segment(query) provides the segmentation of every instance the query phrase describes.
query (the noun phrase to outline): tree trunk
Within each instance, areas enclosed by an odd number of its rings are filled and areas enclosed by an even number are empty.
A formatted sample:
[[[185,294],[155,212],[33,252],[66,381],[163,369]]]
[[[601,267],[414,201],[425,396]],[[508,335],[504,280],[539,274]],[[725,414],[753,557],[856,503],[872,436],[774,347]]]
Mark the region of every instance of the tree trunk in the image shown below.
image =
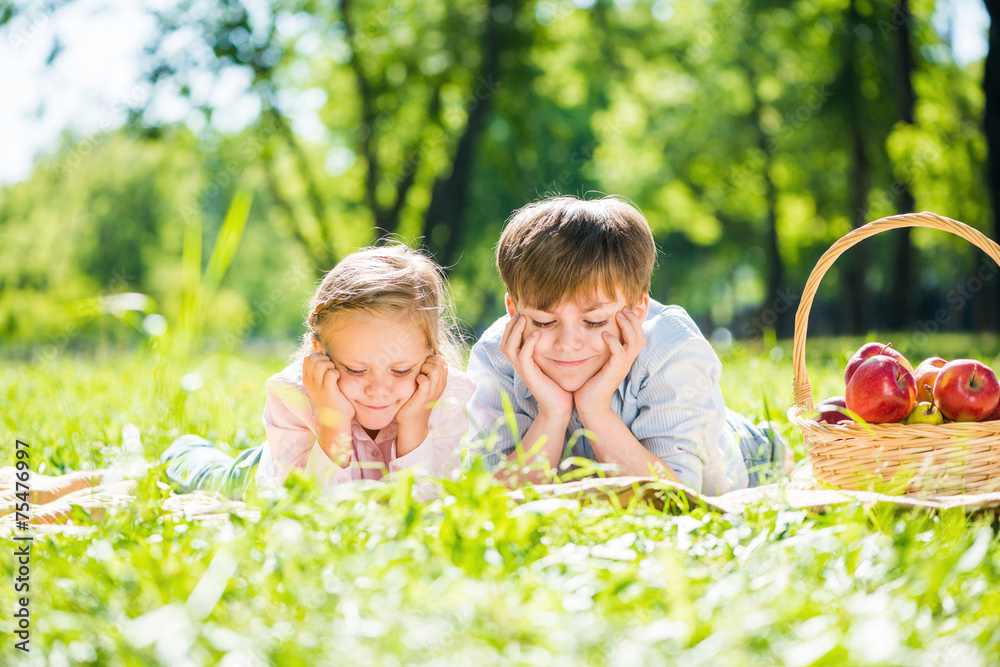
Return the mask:
[[[273,150],[270,145],[265,145],[262,150],[260,155],[263,168],[265,185],[277,211],[276,217],[284,217],[287,224],[287,229],[307,254],[318,275],[333,267],[340,259],[335,255],[332,245],[318,244],[310,240],[300,224],[300,217],[296,213],[292,205],[281,191],[274,161]]]
[[[895,257],[890,300],[888,306],[888,324],[891,329],[901,330],[915,324],[914,277],[913,247],[911,241],[911,228],[895,230]],[[913,125],[914,120],[915,94],[912,82],[914,63],[910,40],[910,13],[909,0],[900,0],[897,11],[899,16],[905,17],[896,34],[896,69],[895,94],[899,118],[902,122]],[[897,213],[913,213],[916,204],[908,184],[904,182],[894,183],[893,191],[896,195]]]
[[[753,112],[753,121],[758,139],[758,147],[762,153],[761,175],[765,183],[766,219],[766,227],[764,243],[767,265],[767,287],[768,301],[762,304],[763,314],[769,309],[773,309],[776,335],[780,337],[791,337],[794,332],[794,311],[789,308],[777,308],[776,305],[782,294],[785,278],[785,266],[780,252],[779,237],[777,226],[777,208],[778,190],[771,173],[773,159],[769,144],[769,135],[765,132],[762,118],[763,104],[757,94],[757,76],[751,64],[745,62],[743,66],[746,73],[754,104]]]
[[[851,249],[843,277],[845,288],[842,293],[847,305],[843,310],[847,314],[843,333],[858,334],[866,333],[872,325],[872,319],[874,295],[868,293],[866,276],[870,265],[870,254],[868,245],[862,242]],[[871,165],[867,155],[864,132],[860,114],[851,112],[852,170],[850,176],[850,196],[853,228],[860,227],[868,222],[868,195],[871,185]],[[853,68],[854,62],[848,65]]]
[[[760,129],[759,144],[764,156],[764,162],[762,166],[762,174],[766,189],[765,196],[767,204],[767,230],[765,242],[765,250],[768,263],[767,291],[772,304],[776,304],[781,295],[785,280],[785,269],[780,250],[777,222],[777,206],[778,190],[771,175],[772,157],[767,148],[768,136]],[[776,314],[775,327],[778,338],[790,338],[794,333],[794,311],[789,308],[773,308]],[[757,113],[758,128],[762,128],[760,114],[760,104],[756,106]]]
[[[313,247],[309,249],[313,259],[319,261],[337,263],[331,236],[337,232],[332,228],[333,224],[312,167],[309,163],[308,158],[288,122],[279,110],[271,106],[267,112],[290,151],[299,176],[303,181],[306,192],[306,200],[316,221],[319,237],[318,241],[320,248],[317,253]],[[301,227],[300,222],[296,222],[297,226]],[[272,188],[272,196],[276,192]]]
[[[355,39],[356,31],[352,14],[352,6],[348,0],[340,0],[340,16],[345,32],[346,42],[351,50],[350,65],[354,74],[356,90],[360,107],[361,125],[359,131],[360,153],[366,161],[364,198],[366,204],[373,216],[373,224],[377,227],[384,222],[380,220],[377,187],[382,175],[381,165],[379,159],[375,124],[376,116],[374,97],[370,83],[355,49]]]
[[[458,144],[450,173],[440,175],[434,185],[431,199],[424,218],[425,243],[440,265],[449,269],[457,261],[464,242],[465,212],[467,207],[476,151],[495,92],[500,83],[500,57],[503,44],[493,12],[501,4],[501,0],[490,0],[488,17],[483,38],[483,65],[480,76],[472,84],[467,104],[468,114],[466,126]]]
[[[855,28],[860,23],[855,0],[850,1],[847,12],[847,40],[844,52],[843,68],[840,76],[843,83],[841,90],[850,97],[847,101],[847,116],[852,148],[852,166],[849,182],[852,224],[856,228],[868,222],[868,195],[871,185],[871,164],[867,154],[862,103],[864,98],[860,95],[860,80]],[[842,311],[846,314],[843,333],[865,334],[872,325],[872,319],[874,295],[867,294],[866,277],[870,263],[868,245],[863,243],[852,248],[849,257],[845,258],[842,297],[846,303]]]
[[[987,180],[992,206],[993,219],[992,238],[1000,243],[1000,0],[985,0],[985,5],[991,19],[989,34],[989,47],[985,63],[985,70],[983,86],[985,95],[984,130],[988,147],[988,167]],[[1000,285],[994,280],[988,282],[988,296],[991,307],[987,308],[990,318],[990,328],[995,331],[1000,328]]]

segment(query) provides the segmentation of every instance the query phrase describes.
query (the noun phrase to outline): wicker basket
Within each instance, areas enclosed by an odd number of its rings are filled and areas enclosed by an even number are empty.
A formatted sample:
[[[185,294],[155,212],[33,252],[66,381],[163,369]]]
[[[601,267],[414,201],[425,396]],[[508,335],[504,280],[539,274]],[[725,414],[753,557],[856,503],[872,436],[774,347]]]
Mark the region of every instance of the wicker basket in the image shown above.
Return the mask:
[[[808,279],[796,315],[793,351],[794,376],[793,380],[794,402],[788,413],[789,419],[802,431],[815,478],[837,487],[854,490],[870,490],[898,494],[951,495],[1000,491],[1000,421],[909,425],[899,423],[828,425],[808,419],[814,408],[805,360],[805,344],[810,310],[821,279],[836,259],[846,250],[864,239],[887,230],[908,227],[928,227],[953,233],[971,242],[1000,264],[1000,246],[977,230],[962,223],[929,212],[882,218],[850,232],[834,244],[820,259]]]

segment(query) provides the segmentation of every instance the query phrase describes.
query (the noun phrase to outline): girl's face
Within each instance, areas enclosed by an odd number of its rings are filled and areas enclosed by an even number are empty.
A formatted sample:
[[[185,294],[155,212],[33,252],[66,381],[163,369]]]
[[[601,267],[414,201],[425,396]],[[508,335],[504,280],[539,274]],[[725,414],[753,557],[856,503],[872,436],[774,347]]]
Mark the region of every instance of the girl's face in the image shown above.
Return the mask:
[[[517,311],[527,318],[524,334],[525,339],[535,330],[539,330],[539,339],[535,345],[532,357],[542,372],[567,392],[575,392],[601,370],[611,356],[610,348],[601,336],[606,330],[623,342],[622,334],[615,316],[628,305],[620,294],[613,299],[600,289],[593,302],[582,306],[569,298],[545,311],[523,305],[517,307],[508,294],[506,301],[508,312],[512,317]],[[644,296],[632,309],[643,320],[648,310],[648,296]]]
[[[341,316],[334,328],[322,336],[326,352],[340,373],[338,386],[343,394],[354,406],[356,419],[372,436],[393,421],[399,409],[414,394],[421,365],[432,352],[425,335],[408,314],[393,316],[377,316],[359,313]],[[318,351],[323,351],[318,343],[313,342]]]

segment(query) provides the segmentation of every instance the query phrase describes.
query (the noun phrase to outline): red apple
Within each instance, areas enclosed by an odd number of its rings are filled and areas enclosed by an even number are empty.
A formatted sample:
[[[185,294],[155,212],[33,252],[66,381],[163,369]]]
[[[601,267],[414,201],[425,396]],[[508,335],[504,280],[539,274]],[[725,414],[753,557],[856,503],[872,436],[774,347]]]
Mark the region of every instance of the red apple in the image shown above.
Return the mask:
[[[885,355],[875,355],[865,360],[856,368],[847,386],[846,399],[847,408],[855,413],[869,423],[884,423],[901,421],[911,413],[916,402],[916,385],[911,373],[898,359]]]
[[[998,406],[994,411],[992,415],[991,415],[982,421],[987,421],[1000,420],[1000,402],[998,402]]]
[[[945,417],[953,421],[983,421],[990,417],[997,409],[1000,402],[1000,384],[995,373],[987,366],[979,361],[968,359],[958,359],[947,363],[940,370],[933,389],[934,401]]]
[[[917,366],[913,373],[917,388],[917,402],[932,402],[933,387],[938,373],[947,362],[943,359],[939,357],[932,357],[924,360]]]
[[[834,424],[843,423],[853,423],[854,420],[847,414],[846,401],[844,397],[840,396],[833,396],[825,399],[815,406],[816,413],[815,420],[822,423]]]
[[[849,361],[845,369],[845,385],[850,383],[851,378],[861,364],[866,360],[876,355],[882,354],[896,359],[904,366],[907,371],[912,373],[913,367],[905,357],[897,351],[891,348],[891,343],[887,344],[883,344],[878,342],[870,342],[862,346],[852,357]]]

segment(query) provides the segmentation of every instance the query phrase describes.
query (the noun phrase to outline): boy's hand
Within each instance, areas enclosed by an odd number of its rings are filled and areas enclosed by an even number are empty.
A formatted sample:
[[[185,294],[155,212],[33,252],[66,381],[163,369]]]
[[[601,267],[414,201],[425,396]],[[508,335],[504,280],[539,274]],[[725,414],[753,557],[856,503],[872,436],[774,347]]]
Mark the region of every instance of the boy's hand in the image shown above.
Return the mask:
[[[564,390],[542,371],[532,357],[533,351],[540,333],[535,331],[525,339],[524,334],[527,320],[521,313],[516,313],[507,324],[500,343],[500,347],[504,354],[511,362],[539,405],[540,412],[547,415],[568,417],[573,411],[573,394]]]
[[[397,442],[397,455],[401,456],[413,450],[427,437],[429,419],[433,406],[441,397],[447,384],[447,364],[444,358],[435,353],[427,357],[422,365],[416,379],[417,389],[397,412],[396,419],[398,427]]]
[[[351,423],[355,414],[354,406],[344,395],[339,388],[338,383],[340,375],[333,362],[326,354],[314,353],[305,357],[303,361],[303,384],[308,394],[318,408],[317,424],[320,446],[334,462],[343,467],[349,464],[353,449],[351,431]]]
[[[603,333],[603,339],[610,349],[611,355],[603,367],[578,390],[572,395],[582,422],[586,426],[589,418],[611,410],[612,396],[627,376],[633,363],[645,343],[645,337],[642,327],[642,318],[626,307],[617,314],[615,319],[621,335],[621,341],[613,334],[607,331]]]

